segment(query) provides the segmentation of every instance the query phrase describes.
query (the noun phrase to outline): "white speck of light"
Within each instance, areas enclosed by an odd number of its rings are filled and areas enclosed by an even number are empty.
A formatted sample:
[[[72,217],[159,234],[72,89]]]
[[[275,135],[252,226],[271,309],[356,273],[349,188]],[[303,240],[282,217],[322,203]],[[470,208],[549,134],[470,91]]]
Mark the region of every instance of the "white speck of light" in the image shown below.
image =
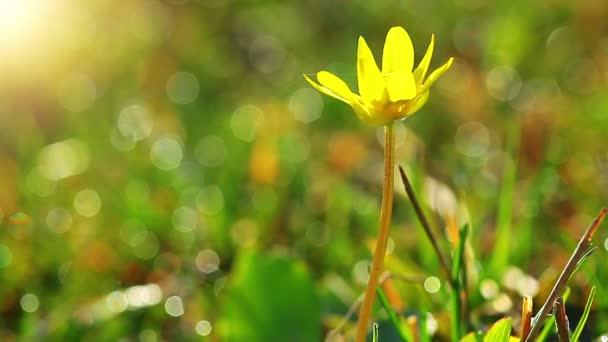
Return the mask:
[[[42,149],[38,158],[38,169],[45,178],[54,181],[72,176],[81,173],[86,170],[89,165],[89,152],[87,146],[81,141],[74,139],[68,139],[63,141],[51,144]]]
[[[218,255],[215,251],[210,249],[206,249],[198,253],[196,257],[196,263],[197,267],[201,272],[206,273],[210,273],[214,272],[219,269],[220,259]]]
[[[496,297],[498,295],[499,291],[499,287],[497,283],[493,280],[491,279],[485,279],[480,282],[480,283],[479,287],[481,295],[486,299],[492,299]]]
[[[505,313],[512,309],[513,303],[512,301],[507,294],[503,293],[502,293],[498,295],[498,296],[491,304],[494,309],[495,310],[500,313]]]
[[[352,275],[356,283],[361,284],[367,284],[369,277],[369,271],[368,269],[371,263],[367,260],[362,260],[355,263],[355,264],[352,271]]]
[[[310,123],[318,119],[321,115],[323,107],[323,102],[321,97],[318,92],[310,88],[303,88],[298,90],[290,97],[288,107],[296,120],[305,123]]]
[[[427,278],[426,278],[424,282],[424,287],[426,291],[430,293],[434,293],[438,292],[441,286],[441,282],[440,281],[437,277],[432,276]]]
[[[76,212],[82,216],[87,217],[92,217],[96,215],[100,211],[102,204],[101,198],[96,191],[90,189],[86,189],[77,193],[74,198],[73,205]]]
[[[503,285],[507,288],[512,290],[516,290],[518,282],[523,278],[526,276],[521,269],[513,266],[507,269],[504,273],[502,281]]]
[[[428,314],[427,312],[426,323],[427,330],[430,335],[434,335],[438,328],[438,322],[434,316],[429,312]]]
[[[540,288],[539,282],[532,276],[526,275],[517,281],[516,288],[518,293],[522,296],[528,296],[535,297],[538,292]]]
[[[119,313],[125,311],[128,307],[128,299],[126,295],[121,291],[114,291],[106,296],[106,304],[109,310],[115,313]]]
[[[69,230],[71,226],[73,221],[72,216],[69,211],[63,208],[52,208],[48,213],[46,218],[46,222],[49,228],[53,231],[58,234],[64,233]]]
[[[20,301],[20,304],[23,310],[27,312],[34,312],[38,310],[39,306],[39,301],[36,295],[29,293],[23,296]]]
[[[235,111],[231,118],[230,125],[234,135],[238,138],[244,141],[250,142],[254,140],[264,120],[264,114],[261,109],[253,105],[245,105],[235,110]]]
[[[117,127],[120,133],[125,137],[134,142],[141,140],[149,136],[152,130],[153,125],[153,121],[150,113],[146,107],[139,105],[129,105],[121,110],[117,122]]]
[[[188,207],[181,207],[176,209],[173,213],[172,220],[173,225],[176,230],[184,232],[189,232],[195,229],[197,225],[198,221],[198,215],[197,211],[192,208]]]
[[[162,292],[160,288],[157,284],[152,283],[145,285],[137,285],[129,288],[125,290],[125,292],[129,306],[135,309],[141,307],[155,305],[159,303],[162,299]]]
[[[188,104],[194,102],[198,96],[200,89],[198,79],[192,73],[186,72],[176,72],[167,80],[166,87],[167,94],[171,101],[177,104]]]
[[[608,252],[608,238],[607,238],[604,243],[604,247]]]
[[[152,146],[150,152],[150,158],[153,164],[158,168],[165,171],[174,170],[180,166],[183,156],[183,152],[181,144],[176,139],[169,137],[163,137],[156,140]]]
[[[184,314],[184,312],[182,300],[179,296],[170,296],[165,302],[165,310],[169,315],[174,317],[178,317]]]
[[[196,325],[196,331],[199,335],[203,336],[207,336],[211,333],[212,329],[212,326],[210,322],[205,320],[200,320]]]
[[[128,288],[125,292],[127,298],[129,306],[133,308],[137,308],[141,307],[146,306],[149,300],[149,296],[148,293],[144,287],[139,285]]]
[[[147,304],[150,305],[155,305],[159,303],[162,299],[162,291],[159,285],[158,285],[154,283],[151,283],[144,286],[144,287],[148,294],[148,299]]]

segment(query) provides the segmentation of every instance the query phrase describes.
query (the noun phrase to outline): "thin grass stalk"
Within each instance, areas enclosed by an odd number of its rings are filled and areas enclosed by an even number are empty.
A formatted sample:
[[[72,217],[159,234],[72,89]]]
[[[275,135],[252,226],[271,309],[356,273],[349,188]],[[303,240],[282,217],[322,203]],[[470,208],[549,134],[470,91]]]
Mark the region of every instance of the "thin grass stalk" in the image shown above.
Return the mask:
[[[566,265],[555,284],[549,296],[533,320],[533,324],[530,333],[524,342],[529,342],[534,341],[541,329],[544,321],[552,309],[556,299],[566,286],[568,280],[580,264],[581,259],[585,258],[588,254],[587,250],[591,244],[591,240],[608,211],[608,209],[603,208],[597,217],[584,233]]]
[[[409,180],[402,167],[399,165],[399,172],[407,194],[413,206],[417,216],[427,236],[431,242],[434,250],[439,260],[441,267],[450,283],[453,286],[450,268],[448,260],[440,249],[438,241],[419,203]]]
[[[462,271],[465,246],[468,233],[468,225],[466,225],[459,231],[459,240],[454,253],[452,264],[452,269],[451,276],[453,287],[453,294],[451,298],[451,317],[452,315],[451,324],[452,341],[459,341],[462,336],[462,332],[464,331],[463,320],[463,314],[462,310],[463,306],[461,294],[462,287],[461,276]]]
[[[384,265],[384,260],[389,237],[393,203],[394,171],[394,150],[395,150],[393,125],[391,123],[385,126],[384,166],[384,173],[383,192],[380,217],[380,225],[368,282],[360,312],[357,324],[355,342],[364,342],[366,337],[369,323],[379,281]]]

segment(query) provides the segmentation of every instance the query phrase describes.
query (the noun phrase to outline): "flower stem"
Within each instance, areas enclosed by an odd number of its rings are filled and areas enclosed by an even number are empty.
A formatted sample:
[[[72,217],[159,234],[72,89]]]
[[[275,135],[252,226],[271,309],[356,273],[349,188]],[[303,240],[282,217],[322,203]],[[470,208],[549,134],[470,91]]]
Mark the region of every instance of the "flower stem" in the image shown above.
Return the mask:
[[[393,200],[394,174],[394,149],[395,151],[393,125],[390,123],[385,126],[384,176],[383,187],[383,192],[380,217],[380,225],[369,278],[358,320],[355,342],[364,342],[366,337],[369,323],[379,281],[379,277],[382,273],[387,245],[390,232],[390,227],[392,214]]]

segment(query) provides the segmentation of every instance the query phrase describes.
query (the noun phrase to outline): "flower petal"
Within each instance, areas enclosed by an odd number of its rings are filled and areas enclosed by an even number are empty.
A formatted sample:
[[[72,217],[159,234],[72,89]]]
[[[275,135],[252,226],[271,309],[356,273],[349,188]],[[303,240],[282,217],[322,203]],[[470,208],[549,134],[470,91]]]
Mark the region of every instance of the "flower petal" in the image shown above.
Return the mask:
[[[386,38],[383,51],[382,64],[382,72],[384,76],[390,75],[392,73],[399,70],[404,71],[411,72],[413,68],[414,58],[414,49],[410,38],[406,30],[401,27],[394,27],[389,30]]]
[[[385,87],[384,80],[380,71],[368,46],[363,37],[359,37],[357,64],[357,74],[359,91],[364,100],[368,103],[378,99],[382,96]]]
[[[359,102],[354,102],[352,106],[353,109],[358,118],[367,124],[373,125],[376,126],[375,117],[370,111],[370,108],[366,106]]]
[[[434,33],[431,37],[431,40],[424,56],[420,62],[418,66],[414,71],[414,78],[415,78],[418,89],[422,84],[428,70],[433,52],[434,48]]]
[[[420,93],[427,91],[430,87],[432,85],[449,69],[453,62],[454,58],[452,56],[446,63],[437,69],[432,72],[429,76],[424,82],[419,92]]]
[[[307,75],[303,75],[308,82],[317,90],[329,96],[333,97],[350,105],[353,101],[352,100],[354,94],[350,91],[348,86],[340,79],[336,76],[326,71],[322,71],[317,74],[317,78],[321,85],[310,79]]]
[[[421,93],[414,101],[413,99],[414,103],[407,111],[405,116],[409,116],[413,114],[422,108],[427,101],[429,97],[429,92],[428,90],[423,93]]]
[[[403,100],[408,100],[413,99],[416,95],[416,83],[413,75],[410,71],[396,70],[389,75],[386,80],[386,85],[388,92],[390,102],[395,102]]]

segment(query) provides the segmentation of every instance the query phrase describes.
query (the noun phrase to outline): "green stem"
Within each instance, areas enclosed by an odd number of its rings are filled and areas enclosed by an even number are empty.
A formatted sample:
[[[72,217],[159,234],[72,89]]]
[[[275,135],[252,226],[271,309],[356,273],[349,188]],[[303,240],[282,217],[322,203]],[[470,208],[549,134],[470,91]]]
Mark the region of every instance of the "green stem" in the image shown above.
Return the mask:
[[[390,233],[390,227],[392,214],[393,198],[394,176],[394,152],[395,148],[394,141],[394,133],[392,123],[385,125],[384,179],[383,186],[383,192],[380,217],[380,225],[375,249],[372,262],[368,283],[360,311],[357,325],[355,342],[364,342],[366,337],[369,323],[379,281],[379,277],[382,273],[388,240]]]

